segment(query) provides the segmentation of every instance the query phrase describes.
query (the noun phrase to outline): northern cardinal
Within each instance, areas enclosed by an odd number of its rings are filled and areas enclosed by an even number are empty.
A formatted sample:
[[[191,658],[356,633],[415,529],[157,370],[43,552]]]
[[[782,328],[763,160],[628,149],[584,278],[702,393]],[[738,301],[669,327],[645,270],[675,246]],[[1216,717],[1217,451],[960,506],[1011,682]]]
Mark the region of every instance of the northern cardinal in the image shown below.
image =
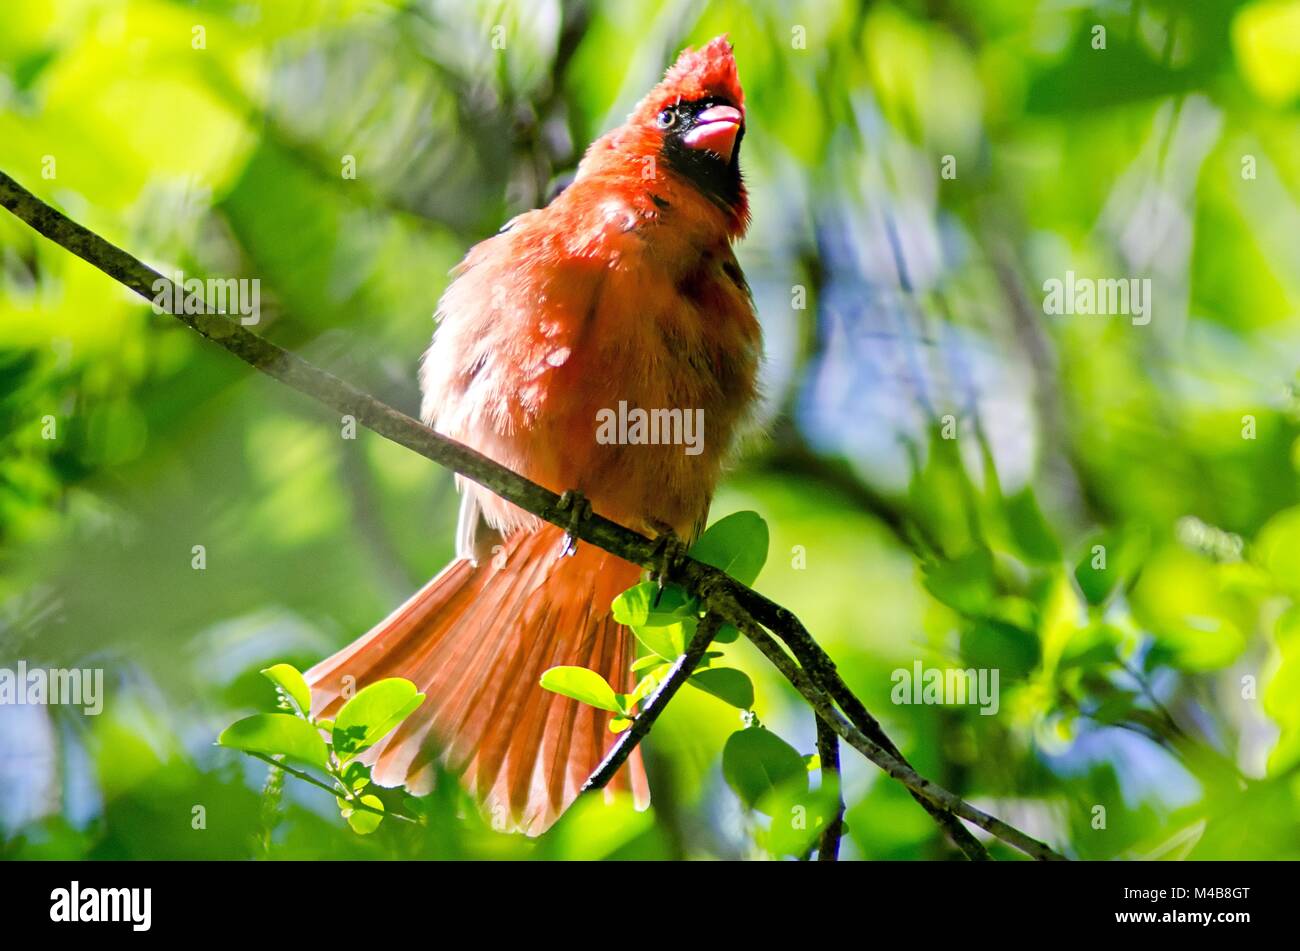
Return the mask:
[[[571,184],[545,208],[521,214],[467,254],[439,303],[435,335],[421,367],[422,417],[431,426],[556,492],[576,491],[602,515],[645,534],[673,533],[687,543],[702,530],[726,456],[754,405],[762,339],[748,286],[731,248],[750,220],[737,154],[745,129],[743,96],[730,43],[720,36],[698,50],[687,49],[622,124],[590,145]],[[406,677],[428,696],[422,707],[366,755],[376,784],[428,791],[438,756],[486,806],[496,826],[538,835],[566,809],[617,737],[608,728],[612,715],[542,689],[538,679],[550,666],[579,665],[599,671],[619,692],[632,690],[633,636],[611,617],[611,600],[640,579],[639,567],[588,545],[572,548],[563,530],[543,522],[477,485],[463,481],[456,559],[371,632],[308,671],[314,715],[330,716],[340,707],[345,682],[357,689],[384,677]],[[704,411],[702,449],[598,439],[598,414],[620,405],[645,410]],[[635,753],[608,788],[630,790],[641,809],[650,801],[644,767]]]

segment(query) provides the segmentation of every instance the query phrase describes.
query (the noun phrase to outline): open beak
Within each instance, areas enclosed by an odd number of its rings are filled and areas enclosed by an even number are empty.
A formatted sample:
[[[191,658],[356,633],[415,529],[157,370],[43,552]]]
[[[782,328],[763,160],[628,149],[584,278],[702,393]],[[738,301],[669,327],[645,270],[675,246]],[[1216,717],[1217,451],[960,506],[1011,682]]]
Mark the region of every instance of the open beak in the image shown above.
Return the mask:
[[[706,149],[717,154],[725,161],[730,161],[744,117],[740,111],[730,106],[719,105],[711,107],[698,115],[695,126],[681,138],[683,142],[690,149]]]

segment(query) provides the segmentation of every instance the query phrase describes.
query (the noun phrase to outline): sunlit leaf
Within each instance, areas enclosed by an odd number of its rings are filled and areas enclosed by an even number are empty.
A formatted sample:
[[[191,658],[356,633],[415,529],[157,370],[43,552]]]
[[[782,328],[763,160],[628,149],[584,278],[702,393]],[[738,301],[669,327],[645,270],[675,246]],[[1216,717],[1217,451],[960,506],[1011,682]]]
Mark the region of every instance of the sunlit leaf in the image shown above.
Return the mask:
[[[766,562],[769,544],[769,534],[766,522],[754,511],[741,511],[728,516],[712,524],[692,546],[689,553],[692,558],[721,569],[741,584],[752,585]]]
[[[346,761],[372,745],[392,730],[423,703],[425,695],[418,692],[414,684],[402,678],[389,678],[367,686],[360,691],[344,705],[335,718],[332,732],[334,751],[341,761]]]
[[[616,597],[612,604],[612,613],[617,622],[635,628],[650,628],[671,626],[696,615],[693,602],[679,585],[666,584],[661,590],[656,582],[650,581],[633,586]]]
[[[806,782],[801,783],[797,780],[786,781],[763,797],[758,810],[771,817],[771,822],[762,838],[764,846],[775,856],[802,856],[817,843],[820,833],[835,816],[839,806],[838,785],[833,776],[815,789],[809,789]]]
[[[592,670],[576,666],[557,666],[544,671],[539,683],[543,688],[595,707],[617,713],[622,712],[616,692],[600,674]]]
[[[380,825],[384,817],[367,810],[351,808],[343,811],[349,825],[353,831],[360,835],[367,835],[373,833]],[[361,802],[380,812],[384,812],[384,805],[376,795],[368,794],[360,797]]]
[[[298,710],[305,716],[310,715],[311,703],[310,690],[303,676],[296,668],[289,664],[283,663],[261,670],[262,674],[283,690],[285,694],[291,698],[297,706]]]
[[[244,751],[272,755],[282,754],[291,759],[326,769],[328,764],[327,746],[316,728],[306,721],[291,714],[275,713],[250,716],[235,723],[222,732],[217,741],[220,745]]]

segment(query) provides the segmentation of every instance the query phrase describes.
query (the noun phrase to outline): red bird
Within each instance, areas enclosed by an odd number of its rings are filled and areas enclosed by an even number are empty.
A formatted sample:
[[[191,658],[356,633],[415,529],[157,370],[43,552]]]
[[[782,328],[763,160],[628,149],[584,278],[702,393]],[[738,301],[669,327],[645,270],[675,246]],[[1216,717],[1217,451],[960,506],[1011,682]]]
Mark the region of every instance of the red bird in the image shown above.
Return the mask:
[[[572,183],[545,208],[522,214],[468,253],[438,305],[438,328],[422,365],[423,417],[430,426],[552,490],[580,492],[600,515],[647,534],[671,531],[688,542],[702,530],[728,452],[754,404],[762,338],[748,287],[732,250],[750,218],[737,155],[745,126],[743,96],[730,43],[722,36],[698,50],[687,49],[623,124],[591,144]],[[428,791],[439,756],[489,808],[495,825],[538,835],[556,820],[618,737],[607,729],[612,715],[541,689],[538,678],[553,665],[580,665],[599,671],[620,692],[633,689],[634,637],[611,618],[611,600],[640,579],[640,568],[590,545],[569,550],[564,531],[541,521],[474,483],[463,482],[456,560],[363,638],[308,671],[315,715],[330,716],[340,705],[346,676],[355,689],[385,677],[406,677],[429,697],[421,708],[367,754],[375,783]],[[620,406],[703,413],[703,446],[620,444],[598,437],[599,416]],[[640,808],[648,804],[649,790],[640,757],[634,753],[609,788],[631,790]]]

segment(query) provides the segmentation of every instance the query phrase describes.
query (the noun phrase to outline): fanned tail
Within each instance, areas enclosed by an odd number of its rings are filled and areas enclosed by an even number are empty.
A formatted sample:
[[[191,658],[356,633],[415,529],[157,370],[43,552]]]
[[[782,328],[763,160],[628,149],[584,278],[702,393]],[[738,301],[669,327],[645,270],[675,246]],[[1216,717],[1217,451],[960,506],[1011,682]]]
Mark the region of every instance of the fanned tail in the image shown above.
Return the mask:
[[[476,565],[462,558],[453,562],[379,625],[348,647],[307,671],[314,716],[332,716],[341,705],[344,683],[356,690],[386,677],[405,677],[427,695],[426,702],[393,733],[362,756],[372,767],[372,780],[383,786],[405,785],[416,794],[430,790],[439,757],[489,809],[495,826],[539,834],[549,827],[576,797],[582,785],[618,737],[607,729],[613,715],[542,689],[538,681],[545,670],[556,665],[579,665],[598,671],[621,693],[632,690],[633,638],[609,613],[612,598],[638,580],[639,568],[592,546],[580,545],[572,556],[561,556],[563,531],[551,525],[532,533],[518,532],[489,560]],[[631,791],[640,809],[649,803],[649,791],[638,750],[620,771],[608,789]]]

